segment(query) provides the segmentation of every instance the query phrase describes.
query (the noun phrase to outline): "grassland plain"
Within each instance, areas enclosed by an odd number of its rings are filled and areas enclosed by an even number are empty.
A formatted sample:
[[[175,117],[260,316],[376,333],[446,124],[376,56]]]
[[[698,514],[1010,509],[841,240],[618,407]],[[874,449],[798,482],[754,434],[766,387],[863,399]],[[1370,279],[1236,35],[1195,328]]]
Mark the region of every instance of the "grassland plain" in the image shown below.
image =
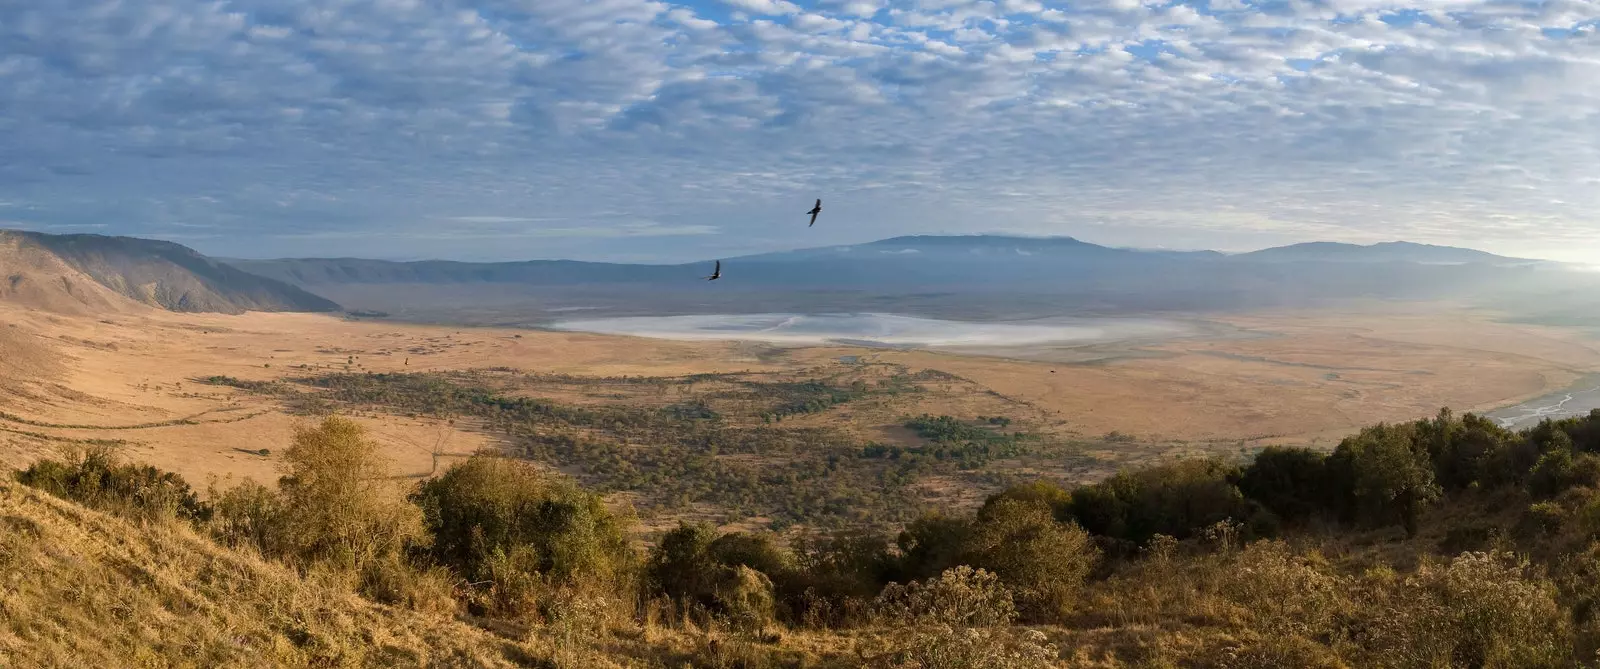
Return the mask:
[[[1036,359],[829,346],[792,348],[740,342],[689,342],[557,332],[409,325],[308,314],[175,314],[137,307],[99,319],[0,306],[13,362],[1,363],[0,460],[18,467],[67,445],[95,440],[116,442],[129,456],[199,481],[274,480],[278,449],[315,400],[353,416],[384,443],[402,476],[420,477],[482,449],[520,450],[640,506],[654,528],[684,517],[748,524],[799,522],[774,517],[775,506],[724,499],[714,482],[766,470],[845,469],[852,484],[881,490],[905,509],[965,507],[1011,481],[1040,477],[1078,483],[1096,480],[1123,466],[1210,453],[1237,454],[1275,443],[1331,444],[1361,424],[1427,415],[1440,406],[1482,410],[1560,388],[1600,365],[1595,344],[1561,328],[1495,322],[1494,315],[1434,306],[1363,305],[1344,311],[1263,313],[1211,317],[1250,337],[1191,338],[1098,352],[1086,362],[1080,352],[1036,352]],[[419,376],[585,411],[654,411],[708,406],[717,418],[668,438],[661,425],[641,434],[594,425],[547,430],[614,446],[602,452],[540,444],[477,411],[437,412],[373,395],[342,397],[307,380],[372,372]],[[976,425],[993,416],[1010,420],[1005,432],[1027,434],[1028,446],[962,464],[946,458],[898,479],[899,458],[938,449],[906,424],[924,414]],[[748,443],[752,435],[780,434],[785,445],[765,452],[700,443],[678,460],[702,473],[669,486],[649,482],[621,485],[627,477],[669,471],[642,460],[657,440],[707,433]],[[202,381],[217,376],[251,382],[280,382],[301,398]],[[807,403],[842,392],[848,398],[785,413],[783,402]],[[633,471],[609,469],[592,454],[629,463]],[[888,459],[860,457],[872,446],[887,446]],[[858,381],[873,392],[853,394]]]

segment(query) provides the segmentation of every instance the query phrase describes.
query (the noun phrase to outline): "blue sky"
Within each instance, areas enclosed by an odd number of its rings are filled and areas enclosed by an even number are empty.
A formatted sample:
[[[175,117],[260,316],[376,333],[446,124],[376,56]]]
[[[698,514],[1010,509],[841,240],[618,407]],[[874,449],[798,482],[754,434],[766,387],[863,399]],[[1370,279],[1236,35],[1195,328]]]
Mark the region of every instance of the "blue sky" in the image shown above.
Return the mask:
[[[1313,239],[1364,242],[1398,239],[1473,246],[1504,253],[1600,263],[1600,1],[1203,0],[1199,2],[962,0],[64,0],[0,3],[0,226],[168,238],[216,255],[498,259],[565,257],[630,261],[677,261],[912,234],[987,232],[1072,236],[1113,245],[1240,250]],[[820,196],[827,209],[809,230],[803,213]]]

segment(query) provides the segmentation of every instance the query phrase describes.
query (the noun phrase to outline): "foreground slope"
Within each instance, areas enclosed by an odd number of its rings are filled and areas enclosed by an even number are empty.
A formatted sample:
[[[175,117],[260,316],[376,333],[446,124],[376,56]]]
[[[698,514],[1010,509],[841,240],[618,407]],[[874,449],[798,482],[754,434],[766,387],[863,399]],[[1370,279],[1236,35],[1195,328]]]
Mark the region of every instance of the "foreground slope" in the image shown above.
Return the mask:
[[[174,524],[137,525],[7,481],[0,486],[0,666],[58,667],[179,666],[222,667],[299,666],[418,666],[485,667],[517,666],[515,645],[443,616],[432,617],[374,604],[343,590],[299,578],[287,568],[231,551]]]
[[[215,261],[181,245],[162,241],[94,235],[54,235],[21,231],[0,231],[0,277],[5,277],[0,297],[24,301],[28,306],[50,310],[101,311],[116,309],[117,296],[170,311],[237,313],[248,311],[338,311],[338,304],[289,284],[251,274]]]

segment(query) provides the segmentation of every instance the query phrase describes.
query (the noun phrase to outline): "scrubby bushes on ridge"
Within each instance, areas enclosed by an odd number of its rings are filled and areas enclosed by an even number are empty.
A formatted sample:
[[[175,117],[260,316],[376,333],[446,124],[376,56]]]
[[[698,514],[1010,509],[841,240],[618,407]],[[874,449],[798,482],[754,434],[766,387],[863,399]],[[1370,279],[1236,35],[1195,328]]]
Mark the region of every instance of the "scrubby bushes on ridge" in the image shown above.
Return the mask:
[[[1245,465],[1217,459],[1183,461],[1127,472],[1071,490],[1040,481],[1000,491],[971,513],[929,514],[909,524],[894,538],[866,530],[782,537],[766,533],[720,533],[708,524],[680,524],[642,551],[627,542],[629,517],[561,476],[527,463],[485,455],[457,463],[437,477],[409,486],[390,478],[373,442],[352,422],[334,417],[296,432],[278,486],[246,484],[215,493],[205,505],[175,475],[119,464],[104,451],[38,463],[17,477],[29,485],[127,515],[194,522],[225,543],[255,550],[303,570],[336,572],[373,600],[438,613],[456,612],[585,630],[646,613],[665,600],[697,625],[750,639],[778,639],[789,629],[867,626],[857,664],[892,667],[1039,667],[1056,660],[1065,646],[1014,623],[1046,624],[1050,634],[1169,634],[1189,641],[1127,643],[1107,656],[1151,666],[1565,667],[1589,660],[1600,646],[1600,495],[1599,412],[1512,433],[1470,414],[1370,427],[1346,439],[1330,454],[1271,447]],[[1470,524],[1450,516],[1455,506],[1473,510]]]

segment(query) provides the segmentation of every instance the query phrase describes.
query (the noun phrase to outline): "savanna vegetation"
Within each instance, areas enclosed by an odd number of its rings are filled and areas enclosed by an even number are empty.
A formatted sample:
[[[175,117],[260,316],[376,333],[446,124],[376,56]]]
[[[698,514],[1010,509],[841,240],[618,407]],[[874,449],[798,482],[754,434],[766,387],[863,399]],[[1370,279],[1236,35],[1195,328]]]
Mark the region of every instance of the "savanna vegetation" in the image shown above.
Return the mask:
[[[1476,416],[1442,412],[1432,419],[1369,427],[1325,453],[1293,448],[1269,448],[1246,463],[1196,459],[1137,469],[1073,490],[1044,481],[1009,487],[969,513],[924,514],[891,534],[863,528],[817,533],[726,532],[687,522],[641,545],[630,541],[630,511],[535,463],[492,455],[477,456],[419,483],[388,478],[378,449],[356,424],[334,416],[300,430],[283,456],[283,476],[274,486],[241,485],[198,499],[180,479],[92,450],[38,463],[16,476],[20,483],[164,530],[200,533],[219,545],[262,557],[308,579],[411,614],[467,621],[519,649],[516,661],[530,666],[963,667],[1128,666],[1265,667],[1559,667],[1595,665],[1600,645],[1600,411],[1514,433]],[[325,664],[371,664],[370,656],[323,647]],[[165,658],[182,657],[183,648],[148,648],[136,639],[129,645]],[[12,616],[12,635],[45,634]],[[6,557],[0,563],[14,574],[28,565]],[[958,439],[978,436],[947,425]]]
[[[340,373],[298,378],[285,382],[253,382],[218,376],[203,382],[279,396],[292,405],[321,410],[379,410],[409,415],[480,421],[507,444],[510,455],[576,471],[584,485],[600,493],[632,492],[642,510],[671,511],[694,507],[719,509],[722,522],[765,517],[776,531],[798,524],[829,528],[872,526],[887,530],[914,519],[923,509],[917,485],[931,476],[974,471],[996,460],[1025,454],[1037,440],[1022,432],[1005,430],[1011,420],[999,416],[964,421],[948,416],[919,416],[905,424],[923,440],[919,446],[881,445],[824,426],[797,424],[793,419],[866,400],[921,393],[925,382],[950,380],[934,372],[909,373],[896,368],[876,378],[826,378],[786,381],[713,374],[667,379],[646,377],[598,379],[517,374],[508,370],[402,374]],[[581,404],[527,396],[522,388],[574,387],[600,400]]]

